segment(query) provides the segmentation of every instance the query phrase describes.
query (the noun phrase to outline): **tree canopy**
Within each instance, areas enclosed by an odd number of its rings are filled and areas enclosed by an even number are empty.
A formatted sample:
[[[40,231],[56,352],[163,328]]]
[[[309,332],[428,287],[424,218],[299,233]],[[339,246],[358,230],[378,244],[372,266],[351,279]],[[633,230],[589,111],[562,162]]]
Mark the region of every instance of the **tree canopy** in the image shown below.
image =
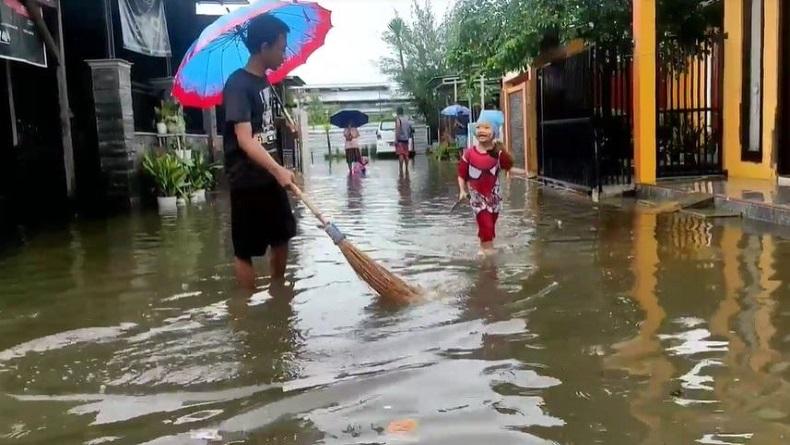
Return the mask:
[[[412,13],[408,19],[395,15],[383,37],[389,48],[389,54],[381,60],[382,70],[414,97],[419,110],[431,122],[438,106],[436,96],[429,86],[429,81],[440,76],[459,75],[466,80],[470,89],[463,92],[463,97],[473,94],[480,76],[497,77],[507,72],[522,70],[543,51],[577,38],[599,46],[630,50],[633,44],[632,27],[632,0],[458,0],[442,20],[437,20],[428,0],[413,0]],[[663,61],[677,65],[685,64],[689,55],[698,52],[702,41],[711,38],[710,32],[722,26],[722,0],[657,0],[658,51]]]
[[[620,48],[632,48],[632,0],[458,0],[447,18],[448,34],[447,49],[450,65],[455,71],[466,75],[499,74],[513,70],[521,70],[544,49],[578,38],[600,46]],[[657,31],[661,58],[676,63],[696,51],[699,43],[709,37],[710,30],[721,26],[721,0],[659,0],[657,7]]]
[[[389,54],[381,60],[381,70],[397,83],[403,91],[412,96],[419,111],[432,126],[434,124],[437,104],[436,97],[430,85],[432,79],[447,74],[448,68],[446,54],[446,36],[444,23],[437,20],[428,0],[419,1],[413,0],[411,17],[407,21],[396,13],[382,37],[389,49]]]

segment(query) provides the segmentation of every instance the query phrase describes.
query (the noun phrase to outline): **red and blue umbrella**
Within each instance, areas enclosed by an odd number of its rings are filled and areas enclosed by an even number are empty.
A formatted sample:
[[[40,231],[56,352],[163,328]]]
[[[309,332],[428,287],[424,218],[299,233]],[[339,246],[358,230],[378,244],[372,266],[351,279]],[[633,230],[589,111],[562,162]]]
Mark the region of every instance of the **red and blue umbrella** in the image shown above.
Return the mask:
[[[306,62],[309,56],[324,44],[325,37],[331,28],[331,12],[316,3],[304,1],[255,0],[249,5],[238,9],[221,17],[205,29],[187,52],[177,72],[173,89],[173,95],[182,105],[188,107],[206,108],[222,104],[223,85],[232,73],[246,64],[250,54],[243,41],[248,23],[253,19],[264,14],[270,14],[282,20],[290,29],[287,40],[285,61],[277,70],[267,73],[269,81],[273,84],[279,83],[293,70]]]

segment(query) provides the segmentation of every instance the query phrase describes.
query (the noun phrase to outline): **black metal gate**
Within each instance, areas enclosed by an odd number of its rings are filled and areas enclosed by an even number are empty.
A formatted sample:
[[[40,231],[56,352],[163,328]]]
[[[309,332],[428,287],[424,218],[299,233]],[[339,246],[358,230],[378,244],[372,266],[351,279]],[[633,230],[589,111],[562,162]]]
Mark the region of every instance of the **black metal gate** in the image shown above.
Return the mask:
[[[591,48],[580,53],[538,69],[538,145],[539,173],[544,178],[561,181],[588,190],[601,190],[605,185],[631,185],[633,168],[632,107],[631,94],[632,77],[631,58],[613,50]]]
[[[688,57],[686,60],[664,61],[659,60],[656,91],[657,99],[657,177],[705,175],[722,173],[722,120],[721,103],[723,87],[723,40],[719,35],[710,40],[701,43],[696,54]]]

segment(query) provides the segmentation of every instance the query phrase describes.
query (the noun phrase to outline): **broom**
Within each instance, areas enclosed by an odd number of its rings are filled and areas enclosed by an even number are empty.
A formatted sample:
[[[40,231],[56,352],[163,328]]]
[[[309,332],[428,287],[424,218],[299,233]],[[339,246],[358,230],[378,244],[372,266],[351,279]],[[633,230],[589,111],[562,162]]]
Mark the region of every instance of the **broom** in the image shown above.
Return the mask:
[[[295,196],[306,206],[321,223],[325,231],[339,248],[354,271],[362,279],[375,291],[382,297],[388,300],[399,303],[408,303],[417,300],[420,296],[420,292],[379,264],[348,241],[345,236],[333,223],[329,221],[296,184],[292,184],[290,187]],[[296,124],[277,93],[275,88],[271,88],[275,97],[280,104],[285,116],[291,125],[296,129]]]
[[[321,223],[325,231],[339,248],[352,268],[357,274],[363,280],[382,297],[388,300],[399,303],[411,303],[420,297],[420,292],[408,284],[355,247],[335,225],[326,218],[302,191],[298,186],[291,184],[291,189],[294,194],[313,214]]]

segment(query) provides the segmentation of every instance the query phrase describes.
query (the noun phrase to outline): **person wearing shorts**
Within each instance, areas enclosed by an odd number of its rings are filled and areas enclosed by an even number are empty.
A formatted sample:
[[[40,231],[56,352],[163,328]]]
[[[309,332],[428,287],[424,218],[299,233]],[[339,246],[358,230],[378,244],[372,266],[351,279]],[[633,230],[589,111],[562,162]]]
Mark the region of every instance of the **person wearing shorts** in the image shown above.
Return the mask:
[[[399,171],[401,175],[405,172],[406,176],[409,174],[408,163],[410,152],[410,142],[413,132],[413,125],[409,118],[404,116],[404,111],[402,107],[398,107],[397,112],[395,137],[396,135],[396,152],[399,162]]]
[[[285,23],[269,14],[251,20],[244,42],[251,54],[247,65],[233,73],[226,82],[223,93],[225,109],[224,147],[226,172],[230,183],[231,227],[237,280],[244,289],[255,291],[255,273],[251,259],[265,255],[269,249],[272,281],[280,280],[285,276],[289,240],[295,236],[296,225],[286,190],[293,184],[294,174],[276,161],[277,141],[272,104],[274,94],[265,73],[280,66],[285,56],[286,39],[289,29]]]

